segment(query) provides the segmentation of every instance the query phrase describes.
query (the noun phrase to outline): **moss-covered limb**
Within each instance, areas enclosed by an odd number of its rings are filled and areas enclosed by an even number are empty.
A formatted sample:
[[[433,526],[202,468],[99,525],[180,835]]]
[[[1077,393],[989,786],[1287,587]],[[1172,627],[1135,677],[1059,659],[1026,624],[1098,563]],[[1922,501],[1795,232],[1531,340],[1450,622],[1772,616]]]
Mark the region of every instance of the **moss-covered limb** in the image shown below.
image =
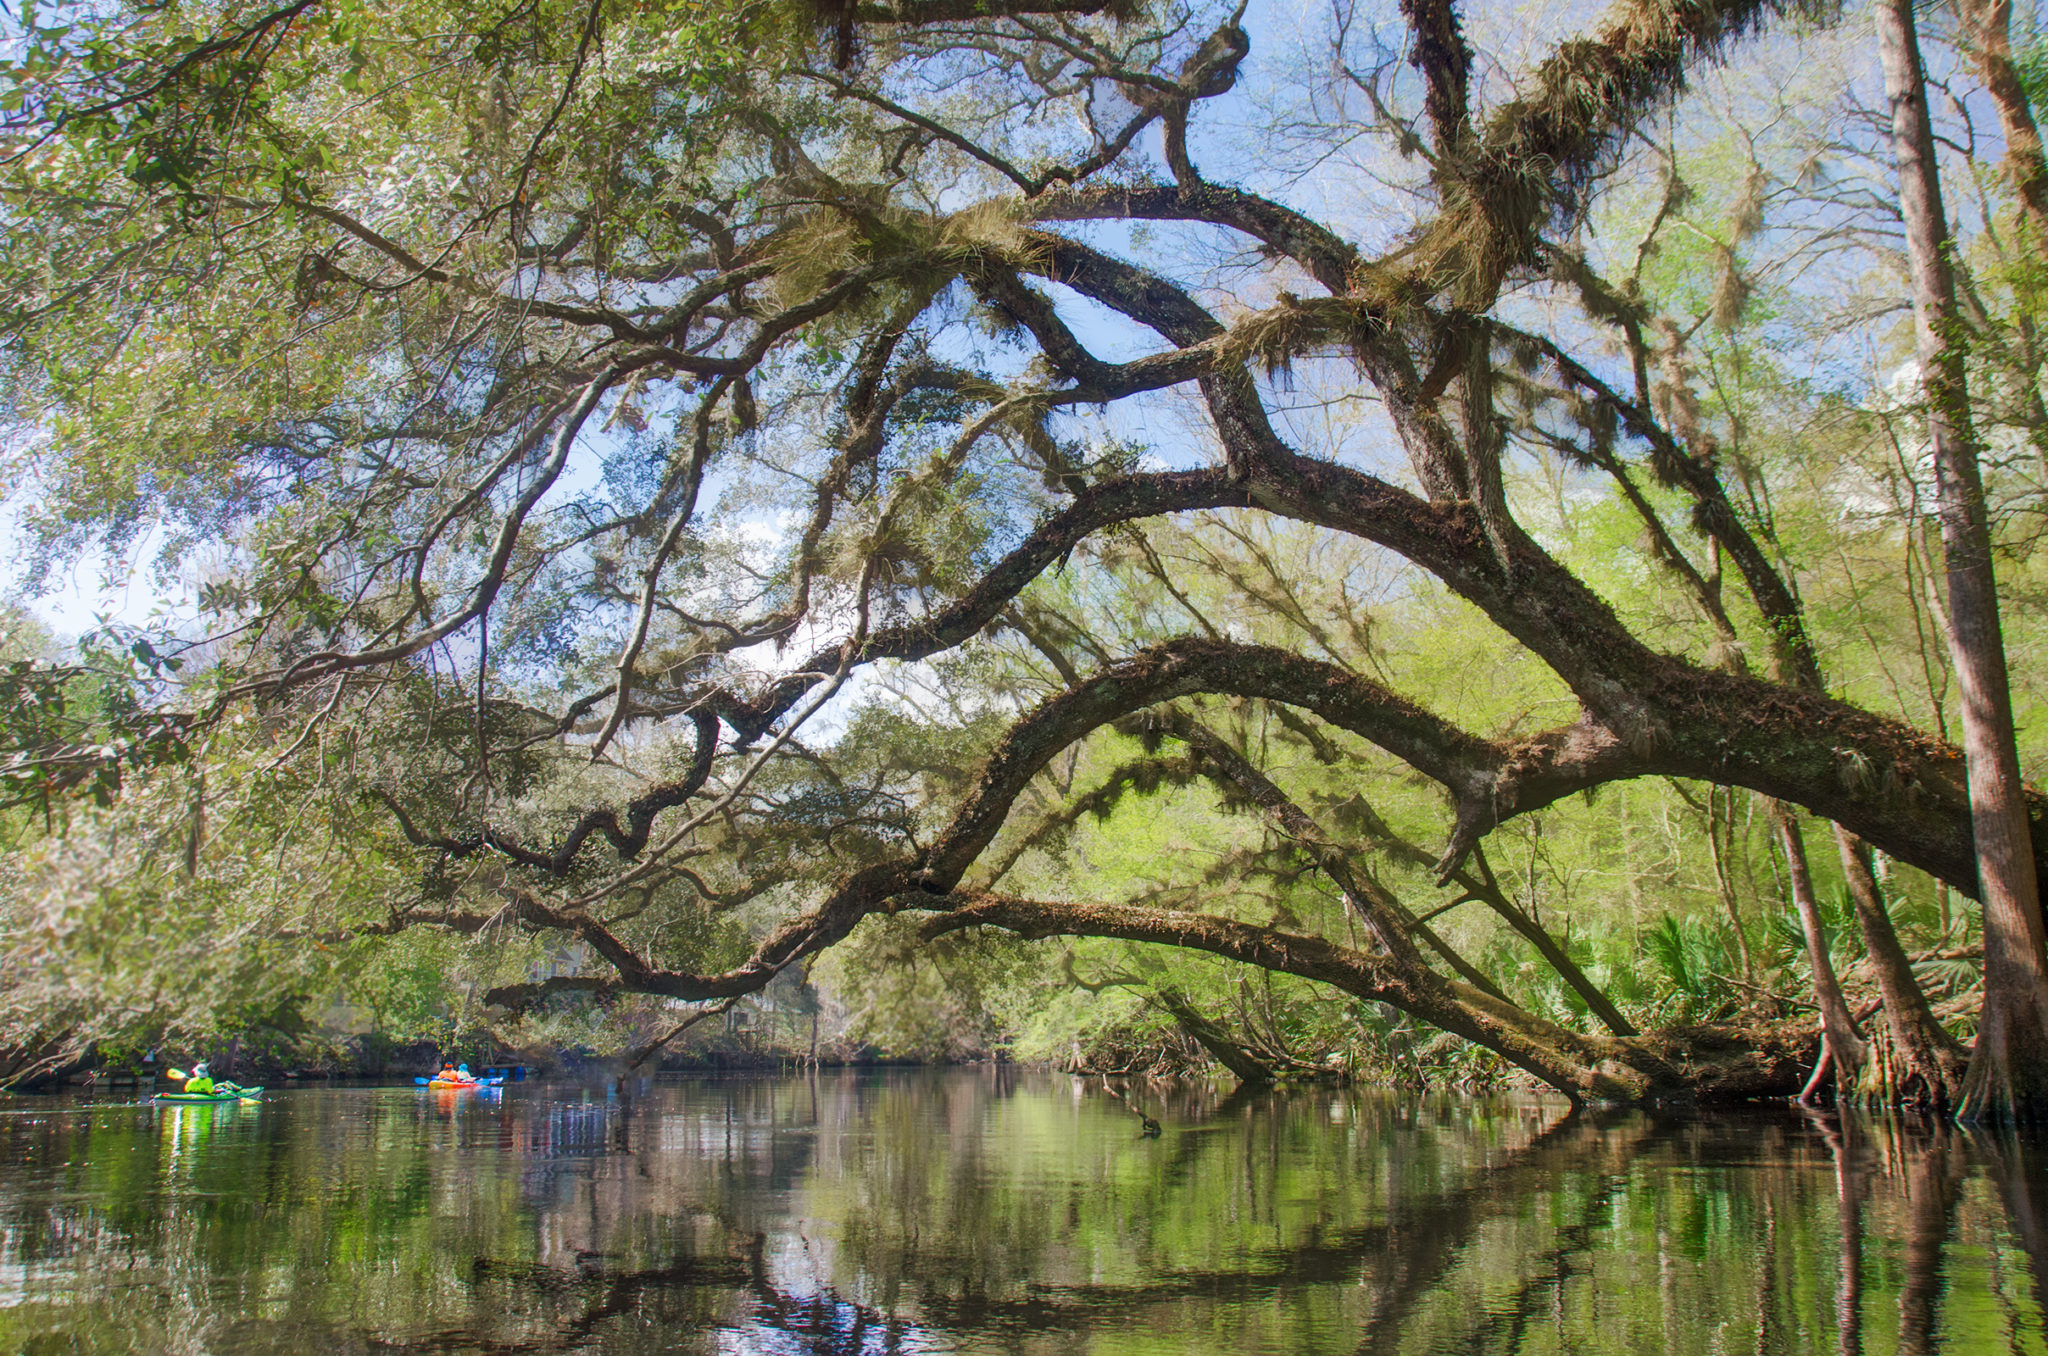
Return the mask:
[[[1215,315],[1184,289],[1163,276],[1085,244],[1051,232],[1027,232],[1018,268],[1027,266],[1045,278],[1069,286],[1147,326],[1178,347],[1187,348],[1225,338],[1228,332]],[[1051,352],[1047,355],[1057,364],[1064,358],[1082,365],[1066,373],[1078,381],[1093,358],[1082,353]],[[1299,356],[1334,331],[1304,328],[1292,356]],[[1038,310],[1027,298],[1019,316],[1020,322]],[[1055,348],[1063,351],[1079,341],[1055,338]],[[1039,320],[1056,336],[1065,326],[1053,331],[1054,321]],[[1001,274],[990,280],[1002,284]]]
[[[1535,263],[1542,230],[1558,213],[1576,208],[1578,191],[1644,111],[1681,90],[1692,66],[1777,13],[1781,6],[1764,0],[1621,0],[1605,13],[1589,36],[1566,40],[1519,85],[1526,93],[1493,109],[1478,130],[1454,192],[1403,263],[1416,286],[1429,294],[1449,292],[1465,307],[1484,310],[1510,272]]]
[[[1597,717],[1529,742],[1533,768],[1585,767],[1605,756],[1632,769],[1622,776],[1664,771],[1725,785],[1738,785],[1802,805],[1974,896],[1976,879],[1961,756],[1953,747],[1902,723],[1789,684],[1708,669],[1673,656],[1656,654],[1626,630],[1607,603],[1533,546],[1517,557],[1515,586],[1502,579],[1471,506],[1432,503],[1358,472],[1301,457],[1263,466],[1246,487],[1263,507],[1375,540],[1431,571],[1550,664]],[[1455,863],[1491,822],[1484,814],[1462,823],[1446,862]],[[2036,855],[2048,855],[2048,803],[2029,792]],[[1503,804],[1547,803],[1546,791],[1530,784],[1510,793]],[[1498,790],[1509,790],[1518,775],[1508,768]],[[1601,751],[1610,740],[1626,747]]]
[[[1422,74],[1425,85],[1425,109],[1433,130],[1440,178],[1454,175],[1472,132],[1469,104],[1469,73],[1474,54],[1465,40],[1455,6],[1447,0],[1402,0],[1401,10],[1412,35],[1409,63]]]
[[[1363,312],[1348,319],[1355,352],[1374,374],[1432,500],[1423,502],[1372,476],[1296,454],[1276,436],[1256,391],[1243,372],[1228,364],[1213,368],[1200,382],[1232,478],[1246,485],[1245,502],[1376,541],[1431,571],[1546,660],[1597,713],[1632,726],[1643,716],[1629,691],[1627,668],[1639,668],[1654,657],[1589,589],[1510,524],[1493,534],[1514,539],[1475,557],[1472,548],[1488,541],[1484,523],[1461,500],[1470,499],[1465,450],[1408,365],[1401,345],[1373,337],[1378,322]],[[1138,269],[1067,244],[1055,252],[1056,277],[1179,343],[1207,341],[1213,320],[1178,288]],[[1246,343],[1278,343],[1281,356],[1300,352],[1306,340],[1283,325]],[[1318,335],[1324,320],[1307,326]]]
[[[1412,938],[1413,918],[1394,896],[1367,873],[1353,869],[1348,857],[1300,807],[1238,751],[1193,718],[1171,710],[1161,717],[1160,727],[1187,744],[1199,762],[1213,772],[1225,785],[1263,810],[1269,822],[1307,856],[1340,888],[1346,905],[1374,935],[1389,956],[1404,964],[1420,966],[1422,959]]]
[[[1768,758],[1749,756],[1740,726],[1787,703],[1785,687],[1735,675],[1717,675],[1651,651],[1620,622],[1609,605],[1525,536],[1516,533],[1503,569],[1480,517],[1449,482],[1435,501],[1421,500],[1372,476],[1293,453],[1275,436],[1254,393],[1220,369],[1202,382],[1234,478],[1241,478],[1248,499],[1264,508],[1378,542],[1433,573],[1543,659],[1570,685],[1611,736],[1633,745],[1692,743],[1705,729],[1687,730],[1703,701],[1722,706],[1731,722],[1705,738],[1731,753],[1743,776],[1707,778],[1769,790],[1749,779]],[[1879,722],[1811,693],[1804,696],[1827,707],[1823,717],[1844,757],[1823,760],[1815,747],[1806,773],[1831,772],[1833,781],[1852,781],[1880,750],[1890,762],[1903,750],[1913,754],[1899,773],[1939,797],[1947,794],[1938,771],[1946,760],[1939,746],[1901,725]],[[1075,287],[1172,335],[1183,323],[1173,317],[1186,300],[1174,289],[1086,254],[1067,274]],[[1409,378],[1376,372],[1421,468],[1441,464],[1443,477],[1462,477],[1463,452],[1456,438],[1418,393],[1405,407],[1395,398]],[[1807,651],[1796,604],[1760,552],[1753,549],[1759,592],[1768,599],[1774,586],[1786,611],[1776,629]],[[1968,889],[1963,846],[1952,820],[1936,837],[1943,863],[1931,869]],[[1852,825],[1909,861],[1929,824],[1905,834]],[[1821,813],[1846,801],[1840,791],[1809,783],[1801,793],[1780,793]],[[1447,861],[1454,863],[1488,825],[1478,813],[1463,821]],[[1730,533],[1730,544],[1756,546],[1745,534]],[[1369,345],[1366,357],[1398,347]]]
[[[1374,476],[1292,452],[1273,437],[1261,418],[1260,445],[1245,454],[1255,468],[1245,488],[1260,507],[1379,543],[1431,573],[1549,665],[1591,711],[1616,729],[1636,729],[1649,718],[1640,690],[1661,659],[1625,628],[1610,606],[1552,556],[1518,532],[1505,570],[1490,545],[1484,524],[1466,496],[1423,499]],[[1430,456],[1462,469],[1463,451],[1440,418],[1417,415],[1421,436],[1443,442]]]
[[[1530,943],[1557,975],[1581,997],[1595,1017],[1616,1036],[1639,1035],[1636,1028],[1542,925],[1516,904],[1499,883],[1486,858],[1483,845],[1475,845],[1469,862],[1453,871],[1447,882],[1461,891],[1459,897],[1419,918],[1418,923],[1471,900],[1484,904]],[[1437,855],[1395,833],[1364,798],[1355,795],[1343,804],[1343,813],[1360,821],[1366,838],[1374,848],[1412,866],[1433,871],[1440,865]]]
[[[1175,342],[1180,346],[1163,354],[1116,364],[1096,357],[1059,317],[1051,301],[1007,268],[986,268],[969,275],[981,297],[1032,334],[1051,370],[1101,401],[1171,386],[1200,376],[1220,360],[1215,341],[1222,337],[1224,329],[1200,309]],[[1058,238],[1047,236],[1043,242],[1032,241],[1034,248],[1049,252]]]
[[[1813,1054],[1811,1037],[1770,1029],[1682,1028],[1629,1039],[1586,1035],[1559,1027],[1471,988],[1401,964],[1393,957],[1373,956],[1317,938],[1208,915],[1122,905],[1078,904],[967,892],[925,927],[929,937],[973,926],[995,926],[1032,938],[1066,935],[1107,937],[1198,950],[1331,985],[1354,996],[1389,1004],[1488,1049],[1575,1100],[1650,1102],[1677,1100],[1733,1100],[1795,1093]]]
[[[1652,468],[1661,483],[1682,490],[1693,501],[1693,522],[1727,553],[1764,620],[1767,641],[1774,658],[1773,671],[1814,691],[1822,690],[1819,661],[1797,596],[1734,506],[1712,462],[1686,448],[1643,401],[1647,392],[1633,399],[1624,395],[1548,337],[1515,331],[1517,341],[1534,345],[1554,366],[1567,386],[1604,405],[1626,430],[1649,446]],[[1612,452],[1590,439],[1587,450],[1615,480],[1655,532],[1664,531]],[[1666,537],[1661,554],[1684,574],[1697,596],[1707,597],[1705,584]],[[1731,630],[1716,598],[1713,602],[1717,627]]]
[[[1389,956],[1375,956],[1311,937],[1207,915],[1121,905],[1082,905],[971,893],[926,926],[927,937],[968,927],[997,926],[1030,938],[1064,935],[1107,937],[1183,947],[1330,984],[1357,997],[1386,1002],[1492,1049],[1562,1092],[1608,1100],[1637,1100],[1645,1085],[1639,1081],[1609,1076],[1556,1052],[1504,1022],[1501,1015],[1516,1011],[1487,999],[1495,1011],[1469,1009],[1441,979]]]
[[[1290,209],[1240,189],[1206,183],[1187,185],[1089,186],[1046,195],[1032,205],[1032,216],[1037,221],[1122,220],[1186,220],[1226,226],[1251,236],[1296,262],[1334,295],[1347,291],[1360,260],[1356,248],[1323,225]]]
[[[1472,862],[1478,873],[1463,867],[1451,879],[1465,894],[1485,904],[1534,947],[1556,974],[1580,996],[1594,1016],[1616,1036],[1639,1035],[1638,1029],[1540,923],[1514,902],[1500,885],[1481,848],[1475,847]]]

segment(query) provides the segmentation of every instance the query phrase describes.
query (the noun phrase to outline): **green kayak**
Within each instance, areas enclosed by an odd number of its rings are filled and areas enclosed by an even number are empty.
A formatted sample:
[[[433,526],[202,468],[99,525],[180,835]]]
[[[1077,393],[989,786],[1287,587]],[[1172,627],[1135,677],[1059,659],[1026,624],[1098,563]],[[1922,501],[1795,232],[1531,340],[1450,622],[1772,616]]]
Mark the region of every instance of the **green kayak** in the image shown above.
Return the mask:
[[[235,1102],[245,1099],[258,1099],[263,1090],[260,1086],[229,1091],[219,1091],[208,1093],[169,1092],[156,1094],[153,1100],[162,1103],[189,1104],[209,1104]]]

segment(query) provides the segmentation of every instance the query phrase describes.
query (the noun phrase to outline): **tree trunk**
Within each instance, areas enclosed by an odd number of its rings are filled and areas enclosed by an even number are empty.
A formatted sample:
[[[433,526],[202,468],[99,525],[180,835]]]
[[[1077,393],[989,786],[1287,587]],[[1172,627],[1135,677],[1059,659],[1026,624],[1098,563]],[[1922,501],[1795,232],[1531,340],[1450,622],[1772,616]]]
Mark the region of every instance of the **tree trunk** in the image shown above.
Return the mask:
[[[1945,221],[1911,0],[1881,0],[1876,12],[1899,171],[1929,433],[1933,447],[1949,596],[1950,651],[1957,675],[1985,941],[1985,997],[1977,1042],[1957,1113],[1966,1120],[2048,1119],[2048,967],[2032,848],[2016,748],[1988,525],[1972,425]]]
[[[1964,1050],[1935,1016],[1893,927],[1870,862],[1868,845],[1837,825],[1835,835],[1847,887],[1882,1000],[1890,1049],[1865,1064],[1864,1096],[1867,1101],[1921,1105],[1937,1110],[1953,1106],[1960,1094],[1965,1070]],[[1891,1067],[1894,1059],[1904,1067]]]
[[[1767,813],[1785,855],[1793,900],[1801,924],[1812,973],[1816,1003],[1820,1011],[1825,1052],[1831,1061],[1838,1102],[1847,1102],[1857,1087],[1866,1044],[1842,992],[1831,959],[1828,942],[1812,881],[1800,826],[1794,812],[1782,802],[1770,801]]]

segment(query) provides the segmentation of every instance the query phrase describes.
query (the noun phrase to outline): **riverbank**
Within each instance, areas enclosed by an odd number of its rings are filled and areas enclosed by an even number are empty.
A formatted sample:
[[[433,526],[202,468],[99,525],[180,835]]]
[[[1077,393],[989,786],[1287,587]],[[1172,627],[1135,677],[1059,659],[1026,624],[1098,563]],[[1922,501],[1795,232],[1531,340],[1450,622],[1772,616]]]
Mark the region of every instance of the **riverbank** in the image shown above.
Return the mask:
[[[188,1069],[203,1058],[217,1077],[273,1087],[288,1084],[378,1084],[404,1081],[440,1067],[444,1060],[467,1064],[473,1069],[517,1069],[516,1081],[556,1076],[618,1076],[627,1072],[624,1058],[584,1048],[496,1047],[475,1044],[442,1046],[432,1042],[352,1041],[339,1050],[298,1061],[271,1050],[249,1050],[232,1041],[202,1055],[186,1051],[173,1057],[157,1051],[150,1059],[77,1059],[1,1086],[0,1090],[19,1093],[48,1093],[91,1087],[149,1087],[162,1080],[164,1069]],[[1006,1062],[1001,1060],[934,1061],[894,1057],[870,1049],[812,1057],[784,1051],[711,1048],[680,1051],[639,1072],[646,1074],[733,1073],[773,1075],[803,1068],[854,1070],[967,1067]]]

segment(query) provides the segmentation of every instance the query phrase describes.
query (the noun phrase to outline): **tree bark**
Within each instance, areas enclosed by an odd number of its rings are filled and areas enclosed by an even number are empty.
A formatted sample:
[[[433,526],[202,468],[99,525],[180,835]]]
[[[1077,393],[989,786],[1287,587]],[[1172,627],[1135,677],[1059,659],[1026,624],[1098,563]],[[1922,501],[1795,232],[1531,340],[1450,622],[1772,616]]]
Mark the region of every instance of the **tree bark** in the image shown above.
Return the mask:
[[[1958,682],[1979,890],[1984,909],[1985,997],[1977,1042],[1957,1113],[1966,1120],[2048,1119],[2048,961],[2014,730],[1985,503],[1968,400],[1965,361],[1923,72],[1910,0],[1881,0],[1876,12],[1900,181],[1917,325],[1917,344],[1934,457],[1948,587],[1950,647]]]
[[[1865,1100],[1920,1105],[1939,1110],[1953,1106],[1960,1095],[1966,1066],[1962,1047],[1935,1016],[1890,919],[1870,862],[1868,845],[1837,825],[1834,832],[1848,890],[1865,944],[1866,959],[1876,977],[1892,1049],[1880,1060],[1866,1062],[1864,1092]],[[1890,1058],[1901,1060],[1904,1069],[1891,1068]]]

